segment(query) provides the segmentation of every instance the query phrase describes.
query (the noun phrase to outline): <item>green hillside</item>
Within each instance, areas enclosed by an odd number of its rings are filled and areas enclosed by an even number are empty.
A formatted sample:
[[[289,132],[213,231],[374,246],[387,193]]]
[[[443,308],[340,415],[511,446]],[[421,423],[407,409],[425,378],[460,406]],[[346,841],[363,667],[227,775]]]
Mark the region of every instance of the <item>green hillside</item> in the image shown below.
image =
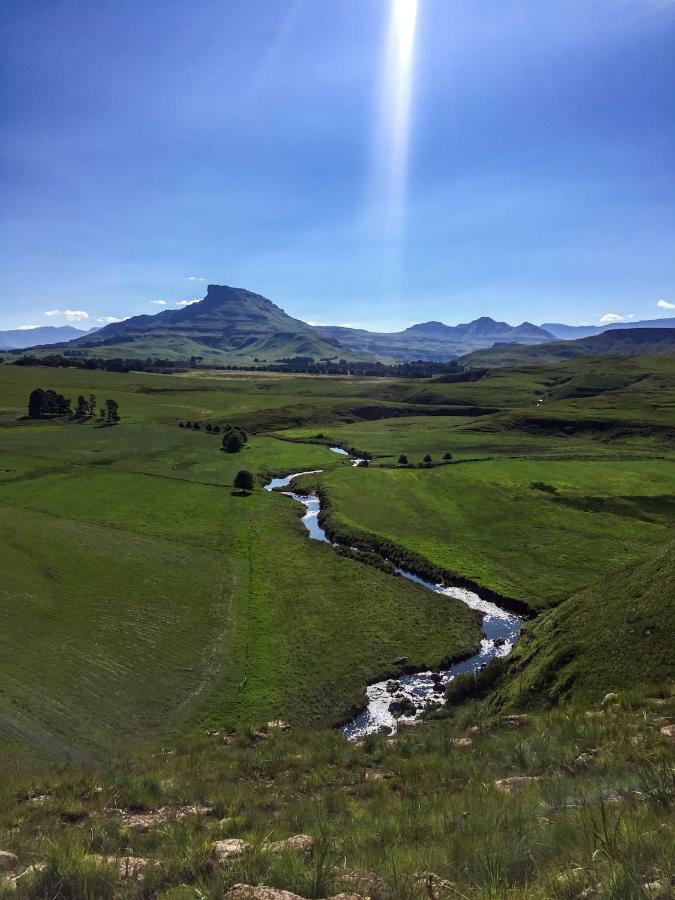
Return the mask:
[[[675,655],[673,641],[673,625],[675,621],[675,545],[671,542],[650,553],[645,559],[612,573],[572,596],[528,625],[509,660],[508,672],[498,691],[498,701],[519,705],[559,703],[571,697],[581,701],[601,697],[609,691],[627,692],[651,689],[675,678]]]
[[[592,336],[576,340],[558,341],[536,346],[525,347],[514,345],[476,351],[461,358],[461,362],[468,367],[527,365],[543,365],[594,354],[613,354],[632,355],[662,352],[673,352],[675,348],[675,331],[670,328],[617,328]]]

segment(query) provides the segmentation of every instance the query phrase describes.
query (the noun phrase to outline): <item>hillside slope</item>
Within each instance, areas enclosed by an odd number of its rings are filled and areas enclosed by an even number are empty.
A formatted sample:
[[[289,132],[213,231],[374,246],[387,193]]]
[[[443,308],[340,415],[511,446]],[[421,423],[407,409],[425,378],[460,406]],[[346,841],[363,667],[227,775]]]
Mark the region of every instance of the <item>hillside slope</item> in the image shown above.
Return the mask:
[[[543,614],[527,626],[511,657],[505,682],[499,691],[500,700],[517,705],[529,705],[534,702],[559,702],[571,697],[597,700],[609,691],[626,691],[658,685],[675,677],[675,654],[673,648],[673,635],[675,631],[675,545],[671,542],[654,551],[645,560],[611,574],[589,587],[573,595],[553,609]]]

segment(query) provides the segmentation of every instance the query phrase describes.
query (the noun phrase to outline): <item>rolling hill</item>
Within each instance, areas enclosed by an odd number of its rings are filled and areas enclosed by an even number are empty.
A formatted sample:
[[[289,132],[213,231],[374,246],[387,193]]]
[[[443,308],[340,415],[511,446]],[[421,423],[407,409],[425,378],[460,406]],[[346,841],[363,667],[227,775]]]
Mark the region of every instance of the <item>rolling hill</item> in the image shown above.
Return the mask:
[[[632,328],[608,331],[601,334],[576,340],[559,341],[537,346],[503,346],[474,352],[462,357],[461,362],[468,367],[491,367],[511,365],[538,365],[554,363],[587,355],[604,355],[609,354],[632,355],[675,351],[675,328]]]

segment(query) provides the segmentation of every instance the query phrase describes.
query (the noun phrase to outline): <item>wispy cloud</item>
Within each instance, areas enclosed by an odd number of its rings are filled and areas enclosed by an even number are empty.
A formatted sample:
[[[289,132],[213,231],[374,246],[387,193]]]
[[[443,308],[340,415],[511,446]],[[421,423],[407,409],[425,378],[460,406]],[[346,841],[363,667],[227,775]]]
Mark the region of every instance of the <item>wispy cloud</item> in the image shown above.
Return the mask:
[[[39,325],[33,324],[25,324],[23,325],[17,326],[16,330],[31,330],[40,327]]]
[[[64,318],[68,321],[79,321],[90,318],[88,312],[81,310],[72,310],[68,309],[64,310],[54,309],[43,312],[46,317],[54,317],[59,316]]]
[[[130,318],[129,316],[125,317],[105,316],[97,316],[97,321],[103,324],[113,324],[125,321]]]
[[[662,309],[675,309],[675,304],[665,300],[658,300],[656,306]]]
[[[600,324],[612,324],[626,321],[634,318],[634,314],[622,315],[615,313],[607,313],[600,318]]]
[[[166,305],[166,301],[162,299],[157,299],[159,300],[154,300],[149,302],[153,305],[164,306]]]
[[[184,307],[200,302],[201,298],[194,298],[196,299],[178,301],[176,305],[179,307]]]
[[[196,276],[192,275],[187,277],[186,280],[194,282],[205,282],[206,278],[200,276]]]

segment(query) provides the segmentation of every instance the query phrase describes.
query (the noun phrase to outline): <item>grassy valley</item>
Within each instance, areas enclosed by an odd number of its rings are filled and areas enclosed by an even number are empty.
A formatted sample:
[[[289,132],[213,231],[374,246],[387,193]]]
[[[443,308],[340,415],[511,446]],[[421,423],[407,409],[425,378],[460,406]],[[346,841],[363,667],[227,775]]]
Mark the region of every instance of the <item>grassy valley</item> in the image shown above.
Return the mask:
[[[473,380],[315,377],[206,371],[175,376],[0,365],[0,543],[6,566],[0,593],[0,849],[16,858],[0,889],[16,897],[219,898],[239,882],[271,885],[305,898],[351,894],[379,898],[541,898],[665,896],[672,860],[672,678],[675,372],[670,354],[485,369]],[[270,476],[321,469],[297,484],[320,489],[325,527],[351,547],[379,551],[434,579],[478,586],[485,596],[516,606],[530,617],[512,654],[465,682],[449,682],[450,705],[438,706],[418,726],[349,743],[333,727],[364,704],[366,684],[410,670],[439,667],[476,651],[481,637],[479,617],[462,603],[307,539],[298,503],[260,488]],[[39,385],[74,399],[80,394],[118,401],[122,422],[107,427],[94,418],[27,419],[27,395]],[[220,441],[227,422],[248,432],[241,452],[223,453]],[[298,833],[310,835],[313,850],[273,850],[272,843]],[[232,488],[241,468],[251,471],[256,487],[247,497]],[[368,466],[356,468],[330,446],[351,448],[369,457]],[[216,841],[234,841],[237,849],[228,863],[218,862]]]

